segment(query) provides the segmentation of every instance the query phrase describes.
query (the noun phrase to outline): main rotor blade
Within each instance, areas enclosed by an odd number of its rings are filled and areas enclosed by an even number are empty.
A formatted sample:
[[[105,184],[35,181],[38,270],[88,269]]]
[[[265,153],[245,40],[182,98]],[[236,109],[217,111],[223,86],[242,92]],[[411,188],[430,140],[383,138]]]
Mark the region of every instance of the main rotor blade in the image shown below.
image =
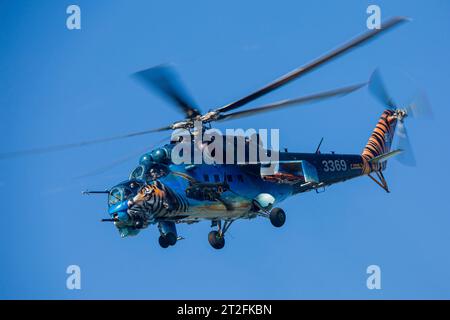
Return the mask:
[[[9,158],[13,158],[17,157],[37,154],[41,154],[55,152],[70,149],[76,148],[108,142],[116,140],[120,140],[162,131],[169,130],[172,128],[168,126],[166,127],[142,131],[116,136],[109,137],[85,141],[74,143],[57,145],[30,149],[8,152],[4,153],[0,153],[0,160]]]
[[[104,173],[124,163],[125,163],[134,158],[149,150],[151,150],[158,145],[170,139],[170,136],[165,136],[165,137],[150,145],[135,151],[123,157],[112,162],[97,168],[91,171],[75,177],[73,178],[77,179],[89,177]]]
[[[122,164],[127,162],[141,154],[150,149],[151,148],[145,147],[147,148],[142,148],[135,152],[116,160],[115,161],[105,165],[97,168],[89,172],[74,177],[74,179],[79,179],[98,175],[106,172]]]
[[[156,89],[159,94],[173,103],[185,114],[187,118],[191,118],[201,114],[196,107],[191,97],[187,94],[178,77],[172,68],[166,65],[161,65],[155,67],[140,71],[133,74],[133,75],[144,87]]]
[[[278,102],[271,103],[267,105],[246,110],[236,112],[228,114],[223,114],[219,116],[218,121],[221,121],[239,118],[253,115],[266,112],[280,109],[288,107],[295,105],[299,105],[316,102],[326,99],[345,95],[359,89],[368,83],[361,83],[354,85],[318,93],[294,99],[287,100],[283,100]]]
[[[294,70],[254,92],[236,101],[217,109],[220,112],[226,112],[240,107],[296,79],[310,72],[337,57],[345,53],[369,40],[382,33],[396,26],[409,20],[408,18],[402,17],[394,17],[383,23],[380,29],[374,29],[364,33],[324,55]]]

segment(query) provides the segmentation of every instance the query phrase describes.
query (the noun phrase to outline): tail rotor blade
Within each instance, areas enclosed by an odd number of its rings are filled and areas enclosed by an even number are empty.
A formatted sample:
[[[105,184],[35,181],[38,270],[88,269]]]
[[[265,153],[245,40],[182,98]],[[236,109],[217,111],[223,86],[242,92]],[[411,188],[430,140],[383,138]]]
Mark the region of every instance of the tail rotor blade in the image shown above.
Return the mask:
[[[397,126],[396,134],[398,139],[398,148],[402,150],[403,152],[402,153],[398,155],[397,159],[403,164],[409,166],[415,166],[416,162],[415,158],[406,128],[403,121],[398,121]]]
[[[417,86],[417,85],[413,78],[406,73],[402,72],[406,77],[401,80],[413,85],[413,93],[412,97],[399,105],[397,104],[387,90],[380,72],[377,68],[372,74],[368,86],[371,93],[382,105],[387,106],[392,109],[405,108],[408,116],[412,116],[414,118],[432,118],[432,111],[426,92]]]
[[[407,108],[408,115],[410,115],[414,118],[432,118],[433,116],[432,109],[425,91],[418,89],[414,97],[409,104]]]
[[[388,92],[385,85],[380,73],[379,69],[376,69],[372,74],[369,83],[368,88],[371,93],[383,106],[387,106],[392,109],[396,109],[396,104],[391,96]]]

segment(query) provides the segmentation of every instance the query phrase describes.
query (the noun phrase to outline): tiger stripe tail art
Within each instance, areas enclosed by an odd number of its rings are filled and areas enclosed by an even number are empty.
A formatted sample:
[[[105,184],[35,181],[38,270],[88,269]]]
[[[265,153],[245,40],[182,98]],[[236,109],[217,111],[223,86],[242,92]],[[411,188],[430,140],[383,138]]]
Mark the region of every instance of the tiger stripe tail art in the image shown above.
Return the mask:
[[[380,171],[386,169],[386,161],[370,164],[369,160],[381,155],[388,153],[390,151],[394,135],[397,122],[397,118],[394,110],[386,109],[382,114],[367,143],[361,155],[363,160],[363,173],[368,174],[372,171]]]

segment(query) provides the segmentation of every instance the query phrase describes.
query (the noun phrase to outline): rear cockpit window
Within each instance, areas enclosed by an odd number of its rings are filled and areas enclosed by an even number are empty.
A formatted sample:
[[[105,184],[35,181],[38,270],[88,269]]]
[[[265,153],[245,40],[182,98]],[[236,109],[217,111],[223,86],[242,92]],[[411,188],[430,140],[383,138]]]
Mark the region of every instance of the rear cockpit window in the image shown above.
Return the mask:
[[[144,174],[144,167],[143,165],[139,165],[139,166],[135,168],[132,172],[130,176],[130,179],[142,179]]]

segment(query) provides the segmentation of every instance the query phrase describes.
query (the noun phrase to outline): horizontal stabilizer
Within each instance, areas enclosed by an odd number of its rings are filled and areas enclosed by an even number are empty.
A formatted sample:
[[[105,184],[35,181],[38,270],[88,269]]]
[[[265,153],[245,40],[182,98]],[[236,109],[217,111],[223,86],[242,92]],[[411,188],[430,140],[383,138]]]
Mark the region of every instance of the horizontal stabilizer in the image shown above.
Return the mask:
[[[377,163],[385,161],[392,157],[393,157],[403,152],[403,150],[399,149],[392,151],[375,157],[369,160],[369,163]]]

